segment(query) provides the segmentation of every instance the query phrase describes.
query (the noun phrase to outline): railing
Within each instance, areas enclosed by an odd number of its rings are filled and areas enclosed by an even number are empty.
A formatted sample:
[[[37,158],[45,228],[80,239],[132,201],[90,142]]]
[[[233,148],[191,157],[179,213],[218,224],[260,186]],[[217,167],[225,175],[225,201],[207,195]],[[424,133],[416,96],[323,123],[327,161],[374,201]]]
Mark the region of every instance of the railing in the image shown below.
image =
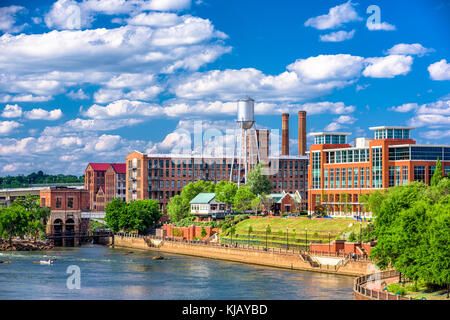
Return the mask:
[[[389,270],[391,271],[387,271],[370,275],[366,275],[361,277],[356,278],[354,281],[354,292],[367,298],[371,300],[414,300],[410,297],[404,297],[399,295],[395,295],[388,292],[384,292],[381,290],[375,290],[367,288],[366,285],[369,281],[379,281],[390,278],[399,277],[400,273],[394,270]]]
[[[127,237],[139,239],[143,239],[146,243],[148,238],[149,239],[168,241],[168,242],[201,246],[206,247],[216,247],[229,248],[238,250],[260,252],[265,252],[292,256],[293,255],[298,256],[306,254],[342,258],[348,258],[348,255],[331,252],[320,252],[318,251],[308,252],[304,250],[287,249],[279,248],[271,248],[263,246],[253,246],[246,244],[237,244],[233,238],[233,243],[218,243],[201,240],[187,240],[180,237],[159,237],[152,235],[147,235],[133,234],[120,232],[115,234],[115,236],[122,237]],[[359,256],[352,260],[360,261],[371,261]],[[325,265],[320,268],[328,269],[333,268],[337,269],[333,266],[326,267]]]

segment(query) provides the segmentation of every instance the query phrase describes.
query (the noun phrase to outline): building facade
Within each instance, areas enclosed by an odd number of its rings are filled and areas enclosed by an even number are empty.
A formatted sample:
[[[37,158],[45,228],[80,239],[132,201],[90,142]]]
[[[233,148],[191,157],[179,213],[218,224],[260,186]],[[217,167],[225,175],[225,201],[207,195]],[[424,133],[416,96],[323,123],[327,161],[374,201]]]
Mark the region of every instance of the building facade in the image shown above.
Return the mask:
[[[88,190],[63,187],[51,187],[40,191],[40,205],[43,207],[49,207],[51,211],[50,217],[46,227],[46,233],[49,235],[63,235],[65,236],[55,240],[60,241],[63,246],[70,245],[79,245],[79,233],[83,231],[83,227],[81,213],[89,211],[89,194]]]
[[[85,189],[89,191],[90,205],[90,211],[103,212],[105,209],[105,205],[113,199],[115,195],[124,200],[125,184],[125,163],[89,163],[85,171]]]
[[[350,133],[313,133],[315,142],[310,148],[310,162],[308,168],[309,177],[308,182],[309,192],[308,203],[309,213],[314,212],[319,204],[324,208],[329,216],[336,217],[371,217],[371,214],[359,201],[361,195],[376,190],[380,190],[399,185],[405,185],[413,181],[420,181],[429,184],[436,167],[436,162],[439,157],[442,164],[443,174],[448,176],[450,172],[450,146],[417,145],[415,140],[410,138],[410,131],[414,128],[406,127],[391,127],[384,126],[370,128],[374,133],[374,139],[361,138],[355,139],[354,147],[347,143],[347,137]]]

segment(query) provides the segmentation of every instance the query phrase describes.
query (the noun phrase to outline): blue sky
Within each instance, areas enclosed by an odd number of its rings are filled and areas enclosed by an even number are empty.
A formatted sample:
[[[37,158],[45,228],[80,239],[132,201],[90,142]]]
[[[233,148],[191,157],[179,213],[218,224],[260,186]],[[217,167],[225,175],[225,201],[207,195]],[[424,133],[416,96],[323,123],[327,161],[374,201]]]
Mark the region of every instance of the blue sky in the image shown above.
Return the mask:
[[[308,131],[352,131],[352,137],[373,136],[367,127],[381,125],[414,126],[413,137],[421,144],[450,144],[450,1],[308,1],[166,0],[60,0],[56,1],[0,1],[0,175],[15,174],[43,170],[50,173],[82,174],[88,162],[123,162],[126,154],[134,149],[149,153],[171,152],[181,142],[187,142],[195,120],[203,120],[204,128],[223,130],[234,127],[236,99],[249,95],[256,100],[255,112],[258,126],[277,129],[281,127],[281,113],[290,112],[291,153],[297,153],[297,110],[308,111]],[[380,20],[368,20],[375,12],[366,10],[372,5],[379,6]]]

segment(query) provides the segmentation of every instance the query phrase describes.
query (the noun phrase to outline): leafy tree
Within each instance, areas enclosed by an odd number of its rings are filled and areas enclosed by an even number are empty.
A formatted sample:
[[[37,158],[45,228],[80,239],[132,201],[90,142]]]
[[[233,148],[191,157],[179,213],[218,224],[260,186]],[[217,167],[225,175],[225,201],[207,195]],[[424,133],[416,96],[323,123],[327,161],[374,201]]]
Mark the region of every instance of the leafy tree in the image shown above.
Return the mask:
[[[435,171],[431,179],[430,184],[432,186],[437,186],[441,179],[442,181],[443,177],[442,170],[442,165],[438,157],[436,162],[436,166]]]
[[[19,198],[14,201],[11,205],[12,208],[18,206],[23,208],[26,210],[27,220],[27,227],[25,231],[25,234],[33,236],[35,241],[39,234],[45,233],[45,225],[48,218],[50,214],[50,208],[46,207],[41,207],[39,202],[39,198],[35,196],[28,195],[23,198]]]
[[[203,238],[207,235],[206,229],[203,227],[202,227],[200,236]]]
[[[256,214],[257,214],[261,207],[261,199],[257,197],[258,198],[256,198],[252,200],[251,201],[250,205],[252,209],[252,211]]]
[[[121,229],[120,224],[121,216],[126,215],[127,205],[127,204],[118,198],[114,198],[111,202],[107,203],[105,209],[105,220],[112,232],[117,232]]]
[[[169,217],[171,222],[177,222],[187,217],[186,212],[189,212],[189,205],[187,208],[186,206],[181,195],[176,195],[170,199],[168,204],[167,205],[167,213]]]
[[[131,202],[127,204],[126,214],[121,216],[120,223],[120,228],[127,231],[136,230],[140,232],[145,232],[149,228],[155,225],[158,220],[161,216],[159,209],[159,204],[157,200],[147,199],[145,200],[140,200]]]
[[[200,180],[195,182],[190,183],[184,187],[181,193],[181,196],[184,202],[185,203],[189,204],[190,201],[195,198],[198,194],[203,193],[213,193],[215,190],[215,186],[212,182]]]
[[[234,198],[238,189],[237,185],[233,182],[229,181],[220,181],[220,182],[216,184],[215,188],[216,200],[220,202],[226,203],[229,206],[233,204]]]
[[[9,244],[12,245],[12,238],[18,236],[23,236],[27,231],[29,227],[28,220],[28,214],[25,208],[21,206],[17,205],[4,208],[2,208],[0,215],[0,237],[9,239]]]
[[[262,205],[263,205],[265,211],[269,212],[271,210],[274,203],[274,199],[265,194],[262,194],[260,197]]]
[[[248,187],[244,185],[239,187],[234,198],[234,202],[233,206],[234,210],[241,212],[244,212],[250,209],[251,209],[251,201],[256,198],[255,194],[252,193],[249,187]]]
[[[260,163],[257,165],[248,173],[246,185],[249,187],[251,192],[256,195],[267,194],[271,192],[273,188],[272,182],[266,176],[262,174],[262,163]]]

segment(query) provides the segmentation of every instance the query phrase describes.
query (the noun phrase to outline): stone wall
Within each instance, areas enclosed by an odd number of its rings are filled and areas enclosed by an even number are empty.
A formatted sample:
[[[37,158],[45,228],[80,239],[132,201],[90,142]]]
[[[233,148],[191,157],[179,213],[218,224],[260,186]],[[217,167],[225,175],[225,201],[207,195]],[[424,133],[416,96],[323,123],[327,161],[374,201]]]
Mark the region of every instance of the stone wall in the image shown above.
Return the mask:
[[[367,261],[349,261],[343,266],[336,267],[323,265],[319,267],[314,267],[297,254],[290,254],[275,252],[259,250],[249,250],[245,248],[236,248],[206,245],[190,244],[181,242],[163,241],[160,247],[149,247],[143,238],[137,237],[114,236],[114,246],[150,250],[169,253],[180,254],[208,258],[238,262],[297,270],[310,271],[345,275],[356,276],[366,274],[372,263]]]

